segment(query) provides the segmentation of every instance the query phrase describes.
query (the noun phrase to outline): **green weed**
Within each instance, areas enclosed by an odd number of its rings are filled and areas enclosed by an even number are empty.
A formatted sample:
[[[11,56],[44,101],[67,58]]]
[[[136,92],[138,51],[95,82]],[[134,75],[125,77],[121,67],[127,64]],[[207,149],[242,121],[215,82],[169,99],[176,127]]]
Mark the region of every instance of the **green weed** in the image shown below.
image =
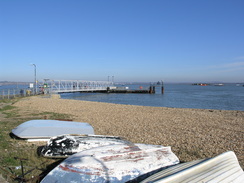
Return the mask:
[[[48,117],[50,119],[71,119],[71,116],[66,114],[57,113],[49,112],[45,112],[38,114],[41,115]]]
[[[4,106],[4,107],[0,109],[1,112],[8,110],[11,110],[17,108],[15,106],[8,105]]]
[[[39,147],[44,145],[47,143],[35,143],[29,142],[22,140],[14,139],[10,137],[10,133],[12,129],[24,122],[29,120],[36,119],[71,119],[71,116],[64,114],[55,113],[47,112],[44,113],[22,112],[16,107],[11,105],[17,100],[0,100],[0,104],[2,104],[2,108],[0,108],[0,113],[5,114],[5,115],[1,117],[0,124],[0,155],[1,153],[0,160],[0,172],[5,178],[8,177],[7,179],[9,183],[16,182],[15,178],[21,174],[21,170],[19,168],[21,164],[21,159],[25,159],[22,162],[24,166],[24,171],[26,172],[31,169],[34,170],[25,175],[26,180],[34,177],[38,177],[45,171],[51,167],[57,160],[48,159],[38,156],[37,151]],[[31,181],[25,181],[28,182],[33,182]]]

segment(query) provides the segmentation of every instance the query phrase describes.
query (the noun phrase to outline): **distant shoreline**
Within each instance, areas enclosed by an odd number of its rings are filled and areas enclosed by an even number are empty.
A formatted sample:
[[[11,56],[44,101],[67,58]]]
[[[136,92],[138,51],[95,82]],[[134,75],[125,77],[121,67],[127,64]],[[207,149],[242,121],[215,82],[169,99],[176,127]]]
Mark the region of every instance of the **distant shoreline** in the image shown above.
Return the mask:
[[[194,82],[164,82],[164,84],[188,84],[186,85],[191,84],[189,85],[193,84],[206,83],[212,85],[221,83],[224,84],[244,84],[244,82],[219,82],[215,81],[211,82],[198,82],[192,81]],[[0,81],[0,84],[6,85],[17,84],[26,84],[33,83],[33,81]],[[158,83],[156,82],[115,82],[115,84],[120,85],[128,85],[147,84]],[[43,81],[44,80],[40,80],[39,83],[42,83]]]
[[[16,84],[21,85],[29,85],[31,82],[6,82],[2,81],[2,83],[0,80],[0,86],[3,85],[1,86],[5,85],[3,86],[10,85],[18,85]],[[33,83],[34,82],[32,82],[32,83]]]

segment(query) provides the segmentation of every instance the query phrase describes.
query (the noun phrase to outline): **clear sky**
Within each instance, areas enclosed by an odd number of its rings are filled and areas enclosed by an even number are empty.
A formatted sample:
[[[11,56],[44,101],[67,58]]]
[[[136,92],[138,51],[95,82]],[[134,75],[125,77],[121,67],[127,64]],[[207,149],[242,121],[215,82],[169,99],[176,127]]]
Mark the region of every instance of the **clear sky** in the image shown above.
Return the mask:
[[[152,82],[160,80],[167,82],[209,82],[213,81],[224,82],[244,82],[244,0],[0,0],[0,81],[32,81],[34,77],[34,67],[30,63],[37,64],[37,79],[41,80],[45,78],[51,79],[98,80],[107,80],[109,76],[119,82],[138,81]]]

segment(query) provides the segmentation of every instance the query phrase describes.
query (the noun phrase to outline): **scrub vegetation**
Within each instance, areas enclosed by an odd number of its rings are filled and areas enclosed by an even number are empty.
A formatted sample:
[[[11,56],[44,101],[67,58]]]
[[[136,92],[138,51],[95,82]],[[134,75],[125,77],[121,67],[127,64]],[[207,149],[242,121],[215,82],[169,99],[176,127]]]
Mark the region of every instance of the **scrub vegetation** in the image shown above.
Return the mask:
[[[39,182],[39,179],[43,177],[50,169],[50,167],[56,166],[55,162],[59,162],[59,159],[54,160],[41,157],[38,154],[38,150],[42,146],[46,144],[46,142],[29,142],[11,137],[11,130],[22,123],[29,120],[36,119],[64,119],[71,120],[70,115],[48,112],[32,113],[31,111],[27,111],[23,112],[13,105],[18,99],[11,99],[9,100],[0,100],[0,149],[1,156],[0,157],[0,173],[9,183],[14,182]],[[21,163],[24,166],[21,169]]]

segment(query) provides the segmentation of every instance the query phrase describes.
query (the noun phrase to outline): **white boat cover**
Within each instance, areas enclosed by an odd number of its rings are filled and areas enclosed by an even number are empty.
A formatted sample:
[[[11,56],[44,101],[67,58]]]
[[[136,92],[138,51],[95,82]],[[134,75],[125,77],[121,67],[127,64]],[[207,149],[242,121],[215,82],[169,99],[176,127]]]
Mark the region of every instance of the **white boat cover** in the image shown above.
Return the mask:
[[[49,139],[46,146],[43,147],[41,151],[41,155],[45,157],[52,158],[66,158],[71,155],[76,153],[82,151],[96,147],[98,147],[110,145],[121,144],[134,145],[133,143],[128,141],[121,137],[115,136],[94,135],[59,135],[61,136],[56,136]]]
[[[94,130],[92,126],[90,124],[82,122],[65,121],[53,120],[31,120],[23,123],[18,126],[12,130],[12,133],[16,136],[20,138],[27,139],[48,139],[54,136],[56,136],[64,134],[94,134]]]
[[[102,183],[109,182],[111,183],[126,182],[148,172],[155,170],[162,167],[178,164],[179,160],[176,155],[172,152],[170,147],[166,147],[154,145],[140,144],[135,144],[135,146],[129,146],[124,144],[122,145],[111,145],[94,148],[87,150],[79,152],[71,156],[66,159],[49,173],[40,183],[57,183],[55,182],[64,183],[70,182],[75,183],[85,182]]]
[[[179,164],[166,169],[159,172],[140,182],[143,183],[149,183],[147,182],[154,183],[194,183],[198,182],[207,183],[244,183],[244,173],[238,162],[237,158],[234,152],[230,151],[227,152],[210,159],[200,160],[194,161],[192,162]]]

